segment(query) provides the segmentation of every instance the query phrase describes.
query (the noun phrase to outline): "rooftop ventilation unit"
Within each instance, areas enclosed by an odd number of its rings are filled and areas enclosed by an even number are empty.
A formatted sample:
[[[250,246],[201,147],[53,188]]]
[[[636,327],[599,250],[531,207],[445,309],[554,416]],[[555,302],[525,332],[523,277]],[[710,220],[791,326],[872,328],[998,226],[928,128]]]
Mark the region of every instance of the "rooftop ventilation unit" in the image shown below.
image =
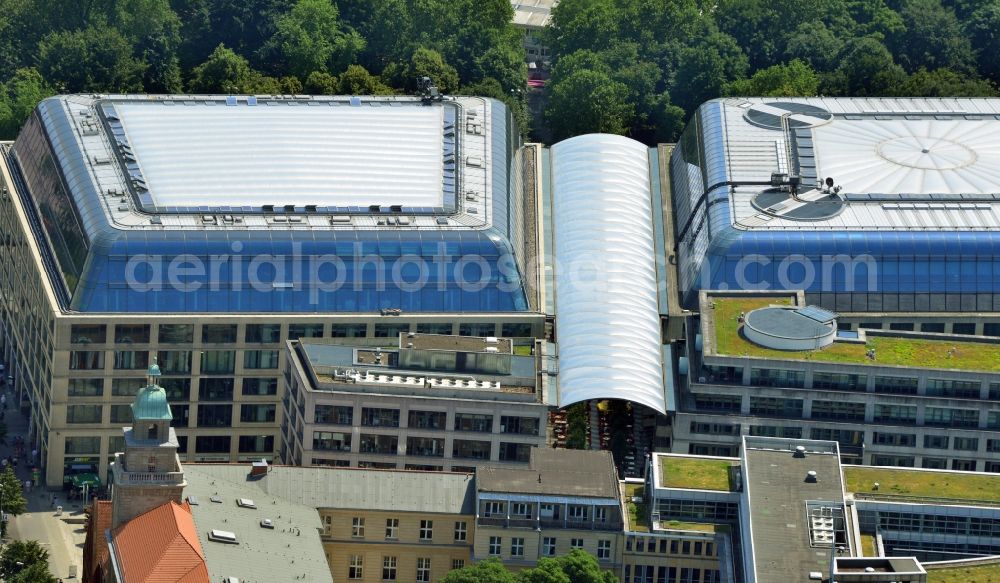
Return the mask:
[[[238,540],[235,533],[216,529],[212,529],[208,535],[209,541],[219,542],[229,544],[238,544]]]
[[[269,529],[273,529],[275,528],[272,520],[268,518],[267,518],[260,520],[260,527],[262,528]]]
[[[252,499],[244,498],[237,498],[237,505],[243,508],[256,509],[257,507]]]

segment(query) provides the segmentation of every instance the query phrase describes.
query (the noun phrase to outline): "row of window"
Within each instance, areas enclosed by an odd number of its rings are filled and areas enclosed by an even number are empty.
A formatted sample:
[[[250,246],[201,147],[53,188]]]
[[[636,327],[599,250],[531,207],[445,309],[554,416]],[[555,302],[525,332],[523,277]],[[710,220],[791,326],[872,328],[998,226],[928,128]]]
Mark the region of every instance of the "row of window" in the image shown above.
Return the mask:
[[[976,335],[976,322],[957,322],[952,324],[951,334],[962,335]],[[919,324],[919,332],[945,333],[945,323],[939,322],[924,322]],[[899,331],[916,331],[916,325],[912,322],[893,322],[888,325],[888,330]],[[983,336],[1000,336],[1000,323],[992,322],[983,323]],[[857,328],[873,329],[878,330],[883,329],[883,322],[863,322],[858,324]],[[852,329],[853,325],[849,323],[838,323],[838,329]]]
[[[958,451],[979,451],[979,438],[942,435],[924,435],[922,441],[924,449],[954,449]],[[874,432],[872,440],[874,444],[898,447],[917,447],[917,434],[878,432]],[[1000,452],[1000,439],[986,439],[987,452]]]
[[[419,533],[418,537],[420,541],[433,542],[434,520],[422,519],[419,522]],[[385,521],[384,540],[398,540],[400,522],[398,518],[387,518]],[[351,534],[352,538],[366,538],[366,517],[352,517]],[[453,542],[460,543],[468,541],[468,527],[466,521],[455,521],[453,529]],[[329,533],[331,522],[330,517],[326,517],[325,522],[327,533]]]
[[[233,404],[220,404],[214,405],[202,404],[197,406],[197,427],[231,427],[233,419]],[[67,405],[66,424],[88,424],[103,423],[103,415],[104,405]],[[244,423],[274,423],[276,415],[276,404],[240,404],[239,409],[239,420]],[[110,405],[110,424],[128,424],[132,422],[131,405],[127,404]],[[189,404],[171,404],[172,416],[171,427],[189,427]]]
[[[954,459],[925,456],[921,459],[921,467],[927,469],[948,469],[960,471],[978,471],[979,466],[977,460],[965,459]],[[906,467],[916,467],[916,460],[915,456],[907,456],[878,454],[872,456],[871,465]],[[994,461],[984,461],[983,471],[993,473],[1000,473],[1000,462]]]
[[[714,569],[703,569],[691,567],[674,567],[646,565],[635,565],[625,564],[624,569],[624,576],[623,583],[722,583],[721,571]]]
[[[812,400],[811,415],[805,418],[815,420],[861,422],[866,421],[866,404],[847,401]],[[955,428],[979,428],[980,412],[975,409],[962,409],[926,406],[924,410],[923,426],[931,426]],[[918,425],[917,420],[918,407],[913,405],[874,404],[872,422],[900,425]],[[740,423],[713,423],[697,421],[690,421],[690,432],[694,434],[723,435],[731,435],[735,436],[740,434]],[[1000,411],[988,411],[986,428],[993,429],[1000,429]],[[774,407],[783,407],[787,410],[793,410],[785,403],[777,403]]]
[[[510,558],[524,558],[525,541],[524,537],[510,537]],[[557,537],[543,537],[541,542],[540,555],[544,557],[552,557],[556,555]],[[603,539],[597,541],[596,555],[599,561],[607,561],[611,559],[611,540]],[[502,556],[503,539],[499,536],[489,536],[487,553],[491,556]],[[584,549],[586,545],[583,538],[570,538],[570,549]]]
[[[714,557],[716,548],[713,542],[682,540],[670,540],[663,538],[629,536],[626,540],[626,551],[641,553],[646,552],[651,553],[676,555]]]
[[[415,332],[423,334],[454,334],[453,323],[416,323],[413,330],[409,323],[397,324],[374,323],[373,328],[373,337],[395,338],[401,333]],[[107,324],[73,324],[71,328],[70,340],[73,345],[104,344],[108,341]],[[114,344],[149,344],[151,336],[151,326],[147,324],[116,324],[114,328]],[[190,344],[194,342],[195,324],[159,324],[157,337],[160,344]],[[278,343],[282,341],[281,324],[277,323],[245,324],[244,342],[249,343]],[[205,344],[237,343],[238,324],[202,324],[201,329],[201,342]],[[288,339],[324,337],[326,325],[321,323],[288,324]],[[351,324],[330,324],[330,336],[336,338],[355,338],[368,336],[368,323]],[[458,334],[465,336],[497,336],[497,326],[493,323],[463,323],[458,325]],[[531,323],[506,323],[501,325],[501,337],[532,337]]]
[[[358,452],[363,453],[386,455],[398,455],[399,436],[391,435],[360,434]],[[353,439],[350,433],[314,431],[312,449],[318,451],[328,451],[351,452]],[[444,458],[445,454],[445,439],[441,438],[407,437],[405,455]],[[452,445],[452,457],[457,458],[486,460],[491,459],[491,442],[454,439]],[[499,461],[527,463],[529,461],[531,444],[500,442],[499,447]]]
[[[364,557],[360,555],[351,555],[349,558],[347,579],[352,580],[359,580],[364,578]],[[431,582],[431,559],[419,557],[416,560],[415,581],[419,583]],[[398,573],[396,556],[382,556],[382,581],[396,581]],[[451,569],[459,569],[465,566],[465,559],[453,559]]]
[[[314,421],[318,424],[353,425],[355,417],[355,408],[351,406],[327,405],[319,404],[314,407]],[[400,409],[361,407],[361,426],[399,428],[400,424]],[[492,432],[494,425],[494,416],[489,414],[455,413],[451,426],[455,431]],[[409,410],[407,422],[408,428],[421,429],[447,430],[447,412],[414,410]],[[541,423],[538,417],[500,416],[500,432],[527,435],[538,435]]]
[[[199,380],[199,401],[233,401],[235,378],[227,377],[204,377]],[[68,397],[104,397],[105,378],[70,378],[68,382]],[[242,379],[241,392],[243,396],[276,396],[278,379],[274,377],[248,377]],[[169,377],[161,377],[157,382],[167,393],[168,399],[172,401],[189,401],[191,378]],[[112,378],[111,396],[134,397],[147,383],[145,378]]]
[[[200,372],[204,374],[230,374],[235,371],[236,350],[210,350],[200,352]],[[157,362],[162,372],[166,374],[186,374],[191,372],[192,351],[158,351]],[[278,369],[280,350],[243,350],[243,368],[251,370]],[[69,370],[105,370],[105,351],[70,351]],[[149,365],[149,353],[145,351],[114,351],[114,370],[146,370]]]
[[[536,518],[535,514],[536,504],[524,502],[510,502],[502,501],[491,500],[483,502],[482,509],[482,516],[486,518],[505,518],[527,520],[532,520]],[[582,522],[590,520],[591,508],[593,509],[593,521],[599,523],[608,522],[608,513],[606,507],[575,504],[568,504],[565,511],[567,519],[572,522]],[[541,503],[537,505],[538,513],[537,518],[544,520],[563,520],[561,514],[563,505],[554,503]]]
[[[68,436],[65,440],[65,455],[97,455],[101,453],[101,436]],[[272,453],[274,449],[274,436],[266,435],[241,435],[237,437],[238,452],[243,453]],[[232,436],[195,436],[195,453],[231,453]],[[124,438],[120,436],[111,436],[109,440],[109,446],[108,453],[111,454],[124,451]],[[188,436],[177,436],[179,444],[178,453],[183,454],[187,453]]]

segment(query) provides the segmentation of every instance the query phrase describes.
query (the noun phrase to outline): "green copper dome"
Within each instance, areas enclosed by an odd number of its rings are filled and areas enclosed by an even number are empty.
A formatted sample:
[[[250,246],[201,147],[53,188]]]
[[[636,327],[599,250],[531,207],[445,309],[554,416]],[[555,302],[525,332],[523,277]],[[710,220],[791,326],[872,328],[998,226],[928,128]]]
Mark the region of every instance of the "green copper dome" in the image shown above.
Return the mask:
[[[134,421],[172,420],[172,414],[168,403],[166,394],[164,389],[154,384],[150,384],[140,390],[131,406]]]

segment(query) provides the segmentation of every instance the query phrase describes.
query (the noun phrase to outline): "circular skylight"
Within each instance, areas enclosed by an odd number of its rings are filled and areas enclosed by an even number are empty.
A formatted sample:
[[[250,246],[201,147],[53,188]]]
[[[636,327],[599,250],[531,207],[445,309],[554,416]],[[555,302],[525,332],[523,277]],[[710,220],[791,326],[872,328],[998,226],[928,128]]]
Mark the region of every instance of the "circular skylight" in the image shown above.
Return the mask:
[[[912,168],[930,170],[950,170],[964,167],[975,162],[977,158],[975,151],[955,141],[944,138],[930,137],[904,136],[888,139],[878,144],[876,148],[877,154],[889,162]]]

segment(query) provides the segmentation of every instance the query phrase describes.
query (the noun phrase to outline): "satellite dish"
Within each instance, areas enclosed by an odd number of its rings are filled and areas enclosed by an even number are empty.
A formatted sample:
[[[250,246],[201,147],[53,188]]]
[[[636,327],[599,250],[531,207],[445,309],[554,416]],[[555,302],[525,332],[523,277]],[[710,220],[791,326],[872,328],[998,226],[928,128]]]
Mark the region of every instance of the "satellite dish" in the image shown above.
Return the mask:
[[[825,183],[828,188],[833,186],[834,184],[834,180],[832,177],[828,177],[825,179]]]

